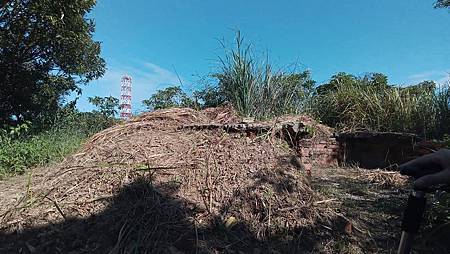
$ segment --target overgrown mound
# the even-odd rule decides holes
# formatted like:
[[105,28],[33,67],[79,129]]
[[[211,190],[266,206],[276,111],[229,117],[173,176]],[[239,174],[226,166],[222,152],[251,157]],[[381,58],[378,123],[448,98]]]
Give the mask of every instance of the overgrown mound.
[[313,192],[304,174],[295,162],[295,154],[286,141],[277,137],[276,129],[250,136],[248,132],[228,132],[222,128],[191,129],[183,126],[236,124],[241,121],[230,107],[198,111],[187,109],[173,109],[147,113],[94,135],[85,145],[81,152],[72,156],[59,165],[48,169],[35,170],[28,180],[11,188],[10,193],[22,193],[22,197],[6,195],[0,198],[3,204],[0,209],[1,231],[0,250],[14,252],[20,249],[27,251],[52,252],[59,249],[63,254],[73,251],[77,253],[90,252],[141,252],[145,250],[158,253],[206,252],[230,252],[238,250],[246,253],[271,249],[290,251],[315,248],[303,238],[301,243],[294,237],[318,222],[325,222],[331,214],[325,203],[320,202],[320,197]]

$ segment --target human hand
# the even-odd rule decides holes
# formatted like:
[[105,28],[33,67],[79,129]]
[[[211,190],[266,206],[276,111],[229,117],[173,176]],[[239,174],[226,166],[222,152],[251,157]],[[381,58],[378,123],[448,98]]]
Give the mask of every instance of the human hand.
[[414,183],[414,189],[420,190],[424,190],[430,187],[435,185],[446,184],[450,184],[450,149],[442,149],[438,151],[428,155],[422,156],[411,161],[405,163],[399,166],[400,172],[401,174],[411,176],[416,179]]

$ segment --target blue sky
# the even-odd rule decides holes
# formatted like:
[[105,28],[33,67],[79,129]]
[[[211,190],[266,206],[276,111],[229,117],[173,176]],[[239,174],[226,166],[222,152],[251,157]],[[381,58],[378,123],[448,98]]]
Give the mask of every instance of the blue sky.
[[126,73],[133,77],[133,111],[143,110],[141,102],[157,90],[173,84],[179,84],[179,76],[186,90],[191,90],[198,86],[198,78],[216,70],[218,56],[224,55],[218,39],[232,42],[237,28],[260,52],[268,52],[272,63],[281,68],[297,63],[312,72],[312,77],[319,83],[325,82],[334,74],[341,71],[359,75],[369,72],[381,72],[387,75],[392,83],[404,85],[426,80],[445,81],[450,72],[450,14],[448,10],[432,8],[433,0],[316,0],[312,1],[300,0],[225,0],[135,0],[131,1],[115,0],[98,0],[97,5],[90,15],[96,22],[95,39],[102,42],[102,56],[106,60],[108,69],[104,77],[83,88],[83,94],[78,103],[79,109],[85,111],[93,109],[86,99],[90,96],[120,96],[120,77]]

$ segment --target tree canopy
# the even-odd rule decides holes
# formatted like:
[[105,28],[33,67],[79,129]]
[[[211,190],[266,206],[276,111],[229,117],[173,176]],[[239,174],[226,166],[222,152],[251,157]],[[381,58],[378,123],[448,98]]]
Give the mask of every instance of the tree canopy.
[[116,98],[112,96],[104,97],[94,96],[96,97],[90,97],[89,96],[88,101],[92,104],[98,109],[93,112],[98,112],[105,116],[109,117],[113,117],[118,113],[119,105],[119,99]]
[[450,8],[450,0],[438,0],[435,5],[436,8]]
[[101,77],[105,70],[105,62],[100,56],[100,42],[94,41],[92,37],[95,29],[94,21],[86,16],[95,5],[96,0],[73,0],[69,1],[47,0],[11,0],[2,2],[0,6],[0,123],[19,122],[25,120],[33,120],[46,118],[49,114],[56,111],[60,106],[62,98],[72,92],[81,93],[80,85]]
[[194,101],[178,86],[171,86],[164,89],[159,90],[148,99],[141,101],[149,110],[155,110],[168,108],[179,107],[194,107]]
[[317,87],[316,94],[323,95],[327,93],[336,91],[340,86],[368,86],[381,89],[388,88],[390,87],[387,76],[381,73],[369,73],[361,77],[359,77],[343,72],[339,72],[331,77],[330,81]]

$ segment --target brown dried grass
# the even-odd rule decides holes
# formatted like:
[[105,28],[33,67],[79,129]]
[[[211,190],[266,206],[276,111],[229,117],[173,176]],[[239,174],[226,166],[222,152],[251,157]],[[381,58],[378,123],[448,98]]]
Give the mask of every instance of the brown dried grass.
[[389,171],[380,169],[372,170],[362,169],[358,169],[357,174],[357,178],[363,182],[375,184],[380,186],[384,188],[402,188],[406,186],[409,180],[407,176],[402,175],[397,171]]
[[[82,219],[104,211],[124,188],[142,178],[148,179],[155,188],[149,202],[157,202],[162,210],[161,197],[166,196],[180,201],[185,218],[182,223],[191,222],[195,227],[173,225],[174,216],[162,216],[153,224],[151,232],[143,232],[145,241],[152,241],[159,248],[169,248],[177,242],[169,236],[179,233],[198,236],[198,230],[233,218],[241,225],[245,225],[248,238],[252,237],[262,241],[274,234],[298,228],[307,228],[320,221],[327,221],[333,214],[328,206],[319,202],[321,198],[311,189],[303,173],[290,163],[293,153],[284,141],[270,136],[258,137],[251,139],[240,133],[230,134],[220,130],[183,130],[178,127],[189,124],[217,123],[221,124],[240,122],[237,116],[229,107],[199,111],[188,109],[174,109],[157,111],[139,116],[126,123],[112,127],[93,136],[84,146],[82,150],[55,167],[37,170],[33,173],[31,183],[23,187],[21,199],[5,199],[0,211],[0,230],[4,232],[17,232],[27,228],[65,222],[69,218]],[[111,227],[112,238],[123,234],[123,225]],[[133,242],[121,239],[116,247],[122,250]],[[165,212],[158,210],[151,213],[144,212],[138,220]],[[215,237],[211,234],[202,240],[208,242]],[[159,227],[170,222],[172,227]]]

